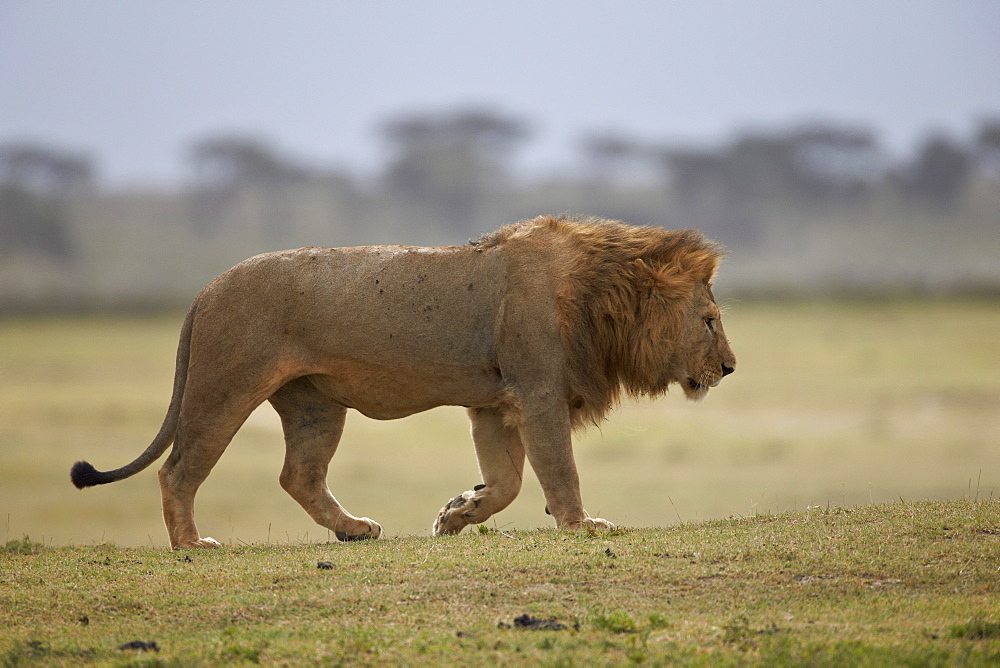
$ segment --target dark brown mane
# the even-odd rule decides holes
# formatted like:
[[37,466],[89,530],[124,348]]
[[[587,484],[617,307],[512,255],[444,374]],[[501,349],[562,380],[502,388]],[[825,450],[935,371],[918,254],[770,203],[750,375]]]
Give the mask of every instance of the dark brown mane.
[[504,227],[476,243],[488,248],[516,235],[537,233],[560,250],[558,299],[561,334],[568,358],[567,374],[574,426],[599,422],[619,400],[623,391],[630,396],[665,394],[668,386],[663,371],[688,315],[688,306],[696,282],[709,283],[723,254],[722,248],[693,229],[670,231],[661,228],[632,226],[617,221],[561,218],[548,216]]

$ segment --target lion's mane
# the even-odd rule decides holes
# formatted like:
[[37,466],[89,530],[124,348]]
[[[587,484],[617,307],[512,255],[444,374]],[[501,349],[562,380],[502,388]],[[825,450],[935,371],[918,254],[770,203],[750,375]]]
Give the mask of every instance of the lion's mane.
[[654,227],[638,227],[611,220],[545,216],[506,226],[472,243],[484,249],[539,232],[539,242],[559,245],[559,287],[557,293],[560,332],[567,359],[567,376],[574,427],[598,423],[619,401],[623,392],[630,396],[659,396],[667,391],[668,380],[663,374],[667,357],[677,354],[686,319],[690,317],[688,306],[694,285],[700,281],[709,283],[725,251],[694,229],[670,231]]

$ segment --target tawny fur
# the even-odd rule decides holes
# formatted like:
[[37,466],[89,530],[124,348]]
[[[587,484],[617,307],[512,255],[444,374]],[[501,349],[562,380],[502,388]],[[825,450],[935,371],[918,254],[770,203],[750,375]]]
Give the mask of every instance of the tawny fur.
[[179,341],[173,397],[158,436],[133,463],[102,473],[83,461],[73,466],[72,480],[80,488],[133,476],[174,446],[159,473],[164,515],[172,547],[211,547],[219,544],[200,535],[194,522],[194,494],[242,423],[261,402],[269,400],[282,419],[287,451],[280,484],[321,524],[343,539],[377,537],[382,529],[375,521],[350,515],[326,488],[326,473],[350,407],[376,419],[393,419],[441,405],[467,406],[483,483],[455,498],[439,513],[433,533],[456,533],[468,524],[481,522],[510,503],[519,491],[525,457],[534,469],[557,527],[567,528],[612,526],[583,510],[570,436],[572,428],[602,420],[623,394],[657,396],[676,382],[690,399],[699,399],[736,365],[710,288],[722,251],[694,230],[671,231],[600,220],[541,217],[502,228],[465,247],[420,248],[393,246],[350,248],[309,248],[265,254],[244,261],[209,284],[192,303]]

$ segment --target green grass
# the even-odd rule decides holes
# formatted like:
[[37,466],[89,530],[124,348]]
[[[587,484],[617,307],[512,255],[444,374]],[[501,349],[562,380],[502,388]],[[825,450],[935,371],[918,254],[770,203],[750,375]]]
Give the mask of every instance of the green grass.
[[[634,529],[593,535],[560,533],[553,530],[472,532],[453,538],[395,538],[352,544],[271,545],[184,552],[110,546],[48,547],[22,539],[0,548],[0,666],[34,662],[106,664],[132,661],[179,665],[210,663],[436,665],[534,664],[583,665],[642,663],[688,665],[995,665],[1000,659],[1000,501],[909,503],[827,509],[691,524],[665,529]],[[562,631],[516,628],[512,620],[525,614],[564,625]],[[117,649],[132,641],[156,642],[159,652]],[[317,569],[318,561],[331,562],[333,569]]]
[[[68,481],[69,465],[82,457],[105,469],[130,461],[155,435],[169,399],[179,316],[32,318],[0,322],[0,665],[106,663],[191,665],[202,663],[497,664],[864,665],[978,665],[1000,663],[1000,358],[1000,302],[958,301],[731,303],[725,324],[739,359],[737,372],[697,405],[678,397],[624,406],[604,425],[575,439],[587,510],[631,528],[594,536],[537,530],[550,525],[537,484],[529,475],[518,501],[477,530],[452,538],[427,538],[434,514],[445,501],[479,481],[463,411],[442,408],[399,421],[377,422],[352,414],[330,474],[331,487],[347,508],[382,522],[386,538],[366,544],[334,544],[276,484],[284,449],[276,416],[265,406],[246,424],[198,495],[198,526],[230,549],[179,553],[166,552],[154,467],[124,482],[79,492]],[[530,630],[513,625],[524,614],[566,626],[563,630]],[[116,649],[132,641],[156,642],[160,652]]]

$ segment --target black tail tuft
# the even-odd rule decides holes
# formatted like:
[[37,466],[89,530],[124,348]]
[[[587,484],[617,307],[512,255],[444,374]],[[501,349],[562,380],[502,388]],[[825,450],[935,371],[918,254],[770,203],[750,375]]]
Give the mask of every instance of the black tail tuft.
[[89,462],[83,461],[78,461],[72,466],[70,474],[72,483],[79,489],[96,485],[103,484],[114,480],[105,474],[95,469]]

